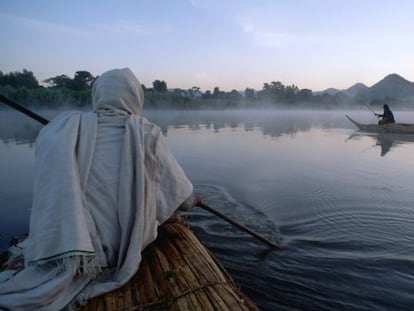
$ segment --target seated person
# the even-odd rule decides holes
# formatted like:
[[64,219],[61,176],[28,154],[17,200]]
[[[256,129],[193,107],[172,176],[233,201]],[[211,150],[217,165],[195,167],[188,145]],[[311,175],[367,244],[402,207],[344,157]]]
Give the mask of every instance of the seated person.
[[392,123],[395,123],[395,120],[392,112],[387,104],[384,104],[383,107],[384,111],[383,114],[374,114],[378,117],[382,117],[382,120],[379,120],[378,124],[381,125]]

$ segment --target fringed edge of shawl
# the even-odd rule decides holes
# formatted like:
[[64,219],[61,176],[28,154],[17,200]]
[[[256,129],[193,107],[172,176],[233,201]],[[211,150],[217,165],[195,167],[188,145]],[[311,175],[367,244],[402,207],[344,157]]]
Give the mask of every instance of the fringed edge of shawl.
[[102,267],[98,263],[95,253],[77,251],[72,252],[58,255],[51,257],[34,261],[30,261],[27,265],[38,267],[41,269],[56,268],[57,274],[63,271],[69,271],[72,275],[81,274],[85,274],[89,275],[92,279],[96,278],[102,271]]
[[74,296],[74,298],[61,310],[66,311],[74,311],[78,310],[79,307],[85,306],[90,298],[89,295],[89,285],[94,281],[92,280]]
[[70,257],[67,254],[55,257],[51,260],[44,262],[37,261],[35,265],[40,268],[56,268],[56,276],[63,271],[68,271],[72,275],[87,275],[89,280],[90,280],[86,286],[75,295],[72,301],[68,303],[63,310],[68,311],[73,311],[77,310],[78,306],[86,305],[89,298],[88,295],[88,286],[101,275],[103,274],[103,267],[99,266],[95,253],[77,252],[71,252]]

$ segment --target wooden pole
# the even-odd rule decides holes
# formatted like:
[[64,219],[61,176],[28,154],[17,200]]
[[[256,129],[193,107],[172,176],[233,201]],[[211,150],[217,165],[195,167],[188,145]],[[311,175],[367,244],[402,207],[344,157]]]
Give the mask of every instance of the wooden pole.
[[248,233],[257,239],[274,248],[281,249],[283,247],[273,242],[249,228],[235,220],[225,215],[219,211],[213,208],[212,208],[205,204],[201,203],[200,202],[197,206],[202,208],[207,211],[225,220],[231,224],[235,226],[241,230]]
[[366,104],[365,106],[375,115],[378,120],[379,120],[379,118],[377,114]]
[[36,120],[44,125],[45,125],[50,122],[49,121],[40,116],[36,114],[35,113],[19,104],[8,98],[3,95],[0,94],[0,101],[6,104],[23,113]]

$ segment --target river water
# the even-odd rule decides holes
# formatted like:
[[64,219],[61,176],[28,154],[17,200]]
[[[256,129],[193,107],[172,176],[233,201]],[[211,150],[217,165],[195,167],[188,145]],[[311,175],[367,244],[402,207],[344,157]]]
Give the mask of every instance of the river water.
[[[414,135],[382,135],[361,133],[344,117],[346,113],[362,123],[376,123],[375,117],[368,111],[235,110],[231,111],[156,111],[144,112],[148,118],[161,126],[167,137],[169,145],[206,204],[219,210],[281,245],[283,250],[274,250],[212,215],[198,208],[186,213],[196,234],[220,261],[245,293],[263,310],[414,310]],[[0,246],[3,250],[12,236],[27,232],[32,187],[34,151],[33,142],[41,126],[16,112],[0,111]],[[414,122],[414,112],[395,111],[396,120],[403,122]],[[44,112],[46,117],[52,117],[53,113]]]

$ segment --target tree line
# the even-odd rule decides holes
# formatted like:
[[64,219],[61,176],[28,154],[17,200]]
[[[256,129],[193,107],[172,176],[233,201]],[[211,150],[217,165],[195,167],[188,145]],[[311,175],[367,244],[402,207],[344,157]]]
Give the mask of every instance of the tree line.
[[[204,109],[269,107],[282,105],[292,107],[322,107],[327,108],[349,103],[350,99],[346,95],[339,93],[332,95],[328,94],[316,95],[309,89],[301,89],[295,85],[285,85],[278,81],[264,83],[262,90],[256,90],[252,88],[247,88],[243,91],[232,90],[228,92],[220,90],[218,86],[213,89],[202,92],[200,88],[195,86],[189,89],[169,89],[165,80],[154,80],[151,87],[143,86],[145,97],[145,108]],[[96,77],[87,71],[76,71],[73,78],[63,74],[45,79],[42,86],[31,71],[24,69],[20,72],[4,73],[0,70],[0,93],[28,106],[36,106],[48,108],[56,108],[64,106],[71,106],[80,107],[90,105],[91,101],[91,89]]]

